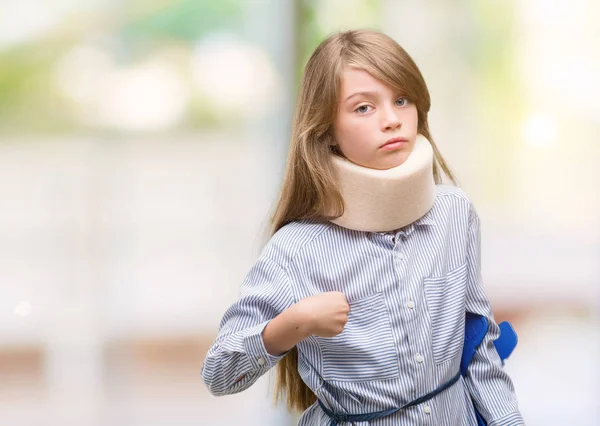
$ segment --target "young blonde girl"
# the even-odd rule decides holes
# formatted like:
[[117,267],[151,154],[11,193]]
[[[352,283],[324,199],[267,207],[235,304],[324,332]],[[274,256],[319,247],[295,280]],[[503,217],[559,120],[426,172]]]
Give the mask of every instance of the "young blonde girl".
[[[422,75],[409,55],[392,39],[378,32],[361,30],[333,34],[321,43],[308,61],[299,94],[286,173],[280,197],[273,219],[273,235],[243,283],[240,298],[225,312],[215,344],[209,350],[202,369],[203,380],[214,395],[233,394],[244,390],[277,364],[277,396],[286,398],[289,409],[302,411],[298,425],[358,424],[363,425],[477,425],[476,409],[489,426],[523,425],[512,384],[493,344],[499,333],[480,279],[479,217],[465,193],[454,186],[442,185],[442,172],[455,181],[429,132],[427,117],[431,101]],[[465,316],[469,312],[487,319],[487,331],[464,375],[459,372],[465,329]]]

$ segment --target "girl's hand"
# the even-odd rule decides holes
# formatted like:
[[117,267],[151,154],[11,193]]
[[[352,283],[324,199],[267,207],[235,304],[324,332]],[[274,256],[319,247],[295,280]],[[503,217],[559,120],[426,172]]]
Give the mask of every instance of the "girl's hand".
[[303,325],[307,333],[316,335],[322,337],[333,337],[341,333],[348,320],[348,316],[350,309],[349,305],[344,294],[340,292],[335,291],[322,293],[305,298],[296,303],[295,310],[297,311],[299,323]]

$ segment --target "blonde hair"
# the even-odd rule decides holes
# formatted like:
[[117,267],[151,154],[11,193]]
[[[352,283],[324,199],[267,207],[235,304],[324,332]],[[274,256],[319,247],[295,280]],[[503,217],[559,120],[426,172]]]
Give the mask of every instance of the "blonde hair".
[[[334,170],[331,160],[333,142],[333,123],[337,111],[341,72],[344,66],[351,66],[364,70],[379,80],[401,91],[403,95],[415,104],[418,112],[418,132],[430,140],[434,153],[433,175],[436,183],[442,183],[440,169],[455,183],[454,177],[431,137],[428,126],[427,117],[430,107],[430,97],[425,81],[413,60],[401,46],[389,37],[379,32],[367,30],[354,30],[331,34],[316,49],[307,62],[298,96],[286,169],[279,200],[271,220],[271,235],[288,223],[301,219],[330,219],[343,215],[343,202],[340,192],[336,187]],[[316,396],[301,379],[298,372],[298,352],[294,347],[277,365],[275,392],[276,401],[286,398],[287,406],[290,411],[303,411],[316,401]]]

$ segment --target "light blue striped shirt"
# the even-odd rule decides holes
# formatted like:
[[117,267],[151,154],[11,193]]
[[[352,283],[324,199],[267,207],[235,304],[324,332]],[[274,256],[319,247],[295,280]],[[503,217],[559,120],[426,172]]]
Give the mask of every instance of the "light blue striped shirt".
[[[487,335],[474,357],[466,377],[427,402],[408,408],[386,418],[353,424],[386,426],[397,425],[476,425],[473,403],[491,426],[524,425],[511,380],[504,370],[493,343],[499,334],[482,282],[480,267],[480,222],[472,203],[462,190],[452,186],[438,185],[434,206],[425,216],[396,232],[380,233],[353,231],[331,223],[309,220],[297,221],[284,226],[272,237],[243,283],[240,298],[225,312],[216,341],[207,354],[202,369],[203,380],[213,395],[233,394],[245,390],[282,358],[270,355],[265,349],[261,334],[269,320],[303,298],[327,291],[339,291],[345,294],[350,306],[348,321],[342,333],[332,338],[311,336],[297,344],[300,375],[322,402],[335,412],[355,414],[374,412],[400,406],[435,389],[453,377],[459,369],[464,335],[465,311],[487,316],[490,325]],[[329,419],[318,405],[314,404],[303,413],[299,421],[299,426],[328,425]]]

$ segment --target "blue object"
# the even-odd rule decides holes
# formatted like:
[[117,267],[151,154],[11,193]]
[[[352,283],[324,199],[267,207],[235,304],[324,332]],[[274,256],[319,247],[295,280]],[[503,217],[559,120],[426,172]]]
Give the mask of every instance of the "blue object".
[[500,332],[501,332],[500,336],[494,343],[499,355],[502,362],[509,357],[515,348],[518,342],[518,338],[516,333],[511,324],[505,321],[499,324]]
[[[465,323],[465,335],[463,351],[461,360],[460,371],[463,376],[466,374],[468,367],[477,348],[480,345],[488,330],[488,320],[484,317],[467,311]],[[510,356],[517,344],[518,340],[516,333],[511,324],[505,321],[499,324],[500,331],[500,335],[498,339],[493,342],[503,364],[505,360]],[[478,411],[475,409],[478,426],[487,426],[487,424]]]

